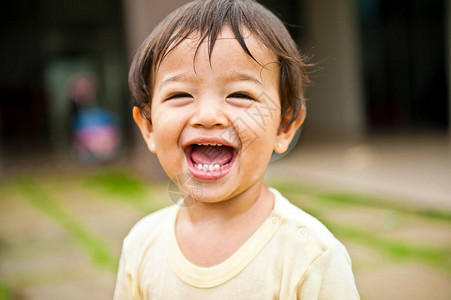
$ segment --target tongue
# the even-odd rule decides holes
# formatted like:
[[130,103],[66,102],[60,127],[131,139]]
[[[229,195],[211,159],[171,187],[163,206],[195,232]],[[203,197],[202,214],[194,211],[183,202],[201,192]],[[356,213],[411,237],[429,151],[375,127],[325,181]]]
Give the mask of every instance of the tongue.
[[194,146],[191,154],[191,158],[195,163],[199,164],[216,165],[214,164],[224,165],[232,159],[233,153],[233,148],[225,146]]

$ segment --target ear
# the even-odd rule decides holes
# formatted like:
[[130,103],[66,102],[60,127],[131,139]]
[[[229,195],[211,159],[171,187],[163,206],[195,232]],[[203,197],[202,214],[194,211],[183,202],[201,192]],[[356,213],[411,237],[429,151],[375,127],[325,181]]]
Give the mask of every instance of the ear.
[[297,118],[290,124],[284,128],[280,128],[277,134],[275,141],[274,151],[280,154],[284,153],[288,148],[299,127],[303,124],[306,116],[306,109],[305,105],[303,105],[299,114]]
[[150,152],[154,153],[156,152],[155,139],[154,141],[153,129],[152,125],[148,119],[144,116],[140,108],[134,106],[133,111],[133,117],[136,124],[140,130],[144,140]]

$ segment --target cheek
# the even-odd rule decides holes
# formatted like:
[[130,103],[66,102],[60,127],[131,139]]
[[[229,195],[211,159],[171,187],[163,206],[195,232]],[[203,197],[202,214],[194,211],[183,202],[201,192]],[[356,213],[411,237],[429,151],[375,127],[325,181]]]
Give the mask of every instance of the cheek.
[[271,152],[275,144],[275,139],[277,132],[277,128],[271,125],[273,124],[267,124],[267,126],[263,128],[257,128],[247,129],[241,132],[240,136],[242,143],[242,148],[243,152],[250,148],[254,149],[252,151],[260,154],[268,152]]
[[156,151],[156,155],[159,161],[161,166],[167,175],[171,179],[180,174],[180,165],[184,157],[183,153],[180,149],[178,141],[179,141],[179,130],[177,130],[176,125],[166,120],[164,121],[160,121],[156,127],[154,132],[155,136]]
[[234,123],[235,127],[239,133],[244,148],[250,147],[253,144],[257,144],[262,147],[261,151],[268,151],[268,146],[271,150],[273,148],[280,124],[280,109],[276,108],[272,109],[264,104],[258,104],[250,107],[240,114]]
[[154,137],[158,148],[158,146],[163,147],[167,148],[173,146],[178,142],[178,138],[182,129],[183,129],[184,123],[182,117],[175,115],[170,111],[159,110],[155,110],[152,116]]
[[241,153],[247,164],[252,165],[252,169],[257,169],[261,166],[266,166],[271,156],[273,151],[278,130],[280,117],[278,116],[271,119],[268,115],[265,119],[261,119],[261,123],[257,123],[255,118],[250,117],[246,119],[242,119],[243,123],[241,125],[240,137],[242,144],[242,149]]

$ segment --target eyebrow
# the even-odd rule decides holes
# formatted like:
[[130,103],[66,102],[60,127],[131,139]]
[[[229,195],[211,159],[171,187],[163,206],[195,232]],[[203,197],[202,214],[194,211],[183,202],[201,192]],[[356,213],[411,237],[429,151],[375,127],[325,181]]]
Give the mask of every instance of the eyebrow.
[[225,81],[229,81],[227,82],[234,81],[247,81],[255,83],[263,87],[264,86],[262,82],[253,76],[245,73],[233,71],[225,74],[220,78],[224,80]]
[[166,84],[167,84],[171,82],[181,82],[190,81],[194,80],[193,76],[187,73],[182,73],[180,74],[174,75],[167,78],[163,80],[161,84],[160,83],[160,88]]
[[[241,81],[245,81],[252,82],[263,87],[264,86],[262,82],[253,76],[245,73],[241,72],[232,71],[221,75],[220,78],[222,81],[226,82]],[[190,74],[186,73],[182,73],[172,76],[171,76],[163,80],[159,88],[160,89],[165,85],[171,82],[181,82],[192,81],[194,80],[194,76]]]

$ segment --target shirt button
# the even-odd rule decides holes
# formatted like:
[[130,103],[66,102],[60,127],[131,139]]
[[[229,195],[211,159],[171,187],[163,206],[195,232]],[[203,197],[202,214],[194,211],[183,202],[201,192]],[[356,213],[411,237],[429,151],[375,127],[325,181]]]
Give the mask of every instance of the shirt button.
[[297,234],[300,238],[304,238],[308,236],[309,233],[307,228],[305,227],[299,227],[297,230]]
[[273,216],[272,218],[271,216],[270,222],[271,226],[275,227],[279,225],[280,221],[279,217],[275,216]]

